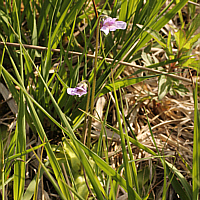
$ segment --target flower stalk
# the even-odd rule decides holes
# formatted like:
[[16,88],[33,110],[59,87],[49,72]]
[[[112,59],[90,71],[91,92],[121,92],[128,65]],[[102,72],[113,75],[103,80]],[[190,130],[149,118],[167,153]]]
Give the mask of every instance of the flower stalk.
[[92,85],[91,102],[90,115],[92,115],[89,118],[88,130],[87,137],[87,147],[90,148],[91,138],[91,132],[92,118],[94,107],[94,99],[95,95],[96,79],[97,63],[98,50],[99,40],[100,23],[101,15],[98,19],[96,33],[96,43],[95,54],[94,69],[93,71],[94,75]]
[[86,108],[85,112],[86,112],[85,116],[85,120],[84,121],[82,133],[81,141],[84,145],[85,144],[86,132],[87,118],[87,114],[89,109],[90,95],[90,85],[88,81],[86,80],[83,81],[86,82],[88,87],[88,92],[87,96],[88,94],[87,99]]

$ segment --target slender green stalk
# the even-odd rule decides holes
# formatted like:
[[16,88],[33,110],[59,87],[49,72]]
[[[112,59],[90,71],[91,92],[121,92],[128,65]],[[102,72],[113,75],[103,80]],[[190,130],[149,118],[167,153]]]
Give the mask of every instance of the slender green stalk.
[[85,80],[81,82],[86,82],[88,86],[88,91],[87,96],[88,94],[87,99],[86,109],[85,120],[84,121],[82,134],[81,141],[82,143],[86,143],[83,141],[85,141],[86,133],[86,129],[87,119],[87,115],[89,107],[90,97],[90,85],[88,81],[86,80]]
[[[88,86],[88,91],[87,95],[89,95],[87,97],[86,110],[84,122],[83,127],[81,139],[81,141],[84,145],[85,143],[86,135],[86,131],[87,119],[87,115],[89,107],[90,97],[90,85],[88,81],[86,80],[83,81],[86,82]],[[81,174],[84,173],[84,169],[82,164],[81,167]]]
[[[0,145],[0,171],[1,169],[0,173],[2,182],[2,200],[4,200],[5,194],[4,182],[5,182],[4,178],[5,174],[4,163],[5,163],[4,159],[4,155],[3,142],[2,134],[0,136],[1,137],[0,140],[1,138]],[[0,67],[0,75],[1,77],[2,67],[3,62],[5,51],[5,45],[4,47],[1,60]],[[0,133],[2,133],[1,129],[1,126],[0,129]]]
[[[37,200],[38,196],[37,198],[38,192],[38,188],[40,180],[42,177],[40,177],[41,169],[41,164],[39,163],[37,175],[36,180],[36,184],[34,193],[33,200]],[[44,145],[41,149],[41,153],[40,160],[42,160],[43,153],[44,147]],[[45,141],[45,138],[44,139]]]
[[[4,170],[4,156],[3,143],[3,139],[1,134],[0,149],[0,156],[1,154],[0,160],[1,158],[0,163],[0,167],[1,173],[0,171],[2,183],[2,200],[4,200],[5,195],[4,180],[4,173],[5,175]],[[0,130],[1,132],[1,128],[0,126]]]
[[[99,35],[100,25],[100,21],[101,17],[99,17],[98,20],[96,32],[96,43],[95,56],[94,69],[93,71],[94,75],[92,84],[92,88],[91,101],[90,114],[93,115],[94,104],[95,90],[96,82],[96,78],[97,62],[98,49],[99,39]],[[87,144],[88,148],[90,148],[91,136],[91,129],[92,121],[92,117],[90,117],[89,120],[87,139]]]

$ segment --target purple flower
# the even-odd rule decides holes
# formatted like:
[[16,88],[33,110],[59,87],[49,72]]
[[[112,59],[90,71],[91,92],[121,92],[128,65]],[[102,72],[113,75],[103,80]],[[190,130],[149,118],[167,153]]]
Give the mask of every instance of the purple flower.
[[82,82],[76,85],[78,86],[75,88],[67,88],[67,93],[70,95],[78,95],[80,97],[85,94],[87,94],[87,84],[84,82]]
[[117,21],[116,22],[117,18],[111,18],[110,17],[106,18],[103,22],[103,24],[100,30],[103,31],[107,36],[110,30],[111,31],[115,31],[117,29],[124,29],[122,30],[126,29],[126,22],[121,21]]

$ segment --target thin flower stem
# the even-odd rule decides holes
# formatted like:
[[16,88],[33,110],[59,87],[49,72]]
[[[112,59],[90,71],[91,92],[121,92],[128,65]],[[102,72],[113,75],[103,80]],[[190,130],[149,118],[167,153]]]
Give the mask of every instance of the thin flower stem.
[[96,19],[98,19],[98,14],[95,2],[95,0],[92,0],[94,9],[95,11]]
[[[92,115],[93,115],[94,104],[95,90],[96,82],[96,78],[97,62],[98,49],[99,41],[99,36],[100,24],[100,20],[101,16],[100,18],[99,16],[97,24],[96,37],[96,45],[95,54],[94,69],[93,71],[94,75],[92,85],[91,103],[90,113],[92,117]],[[91,128],[92,122],[92,118],[91,116],[89,119],[87,139],[87,147],[90,148],[91,138]]]
[[[81,142],[85,144],[86,132],[87,117],[87,114],[85,114],[85,120],[84,121],[82,133]],[[86,80],[85,80],[81,82],[86,82],[88,86],[87,101],[86,108],[85,112],[88,113],[89,108],[90,96],[90,85],[88,81]]]

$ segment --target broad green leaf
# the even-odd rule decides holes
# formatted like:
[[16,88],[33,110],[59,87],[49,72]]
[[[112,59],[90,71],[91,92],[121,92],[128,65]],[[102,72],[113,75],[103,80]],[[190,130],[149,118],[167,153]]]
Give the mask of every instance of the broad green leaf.
[[169,91],[172,85],[172,80],[171,78],[164,75],[163,75],[159,77],[158,84],[158,99],[161,100]]
[[175,34],[176,43],[178,47],[179,51],[181,51],[183,47],[186,43],[186,35],[185,31],[184,31],[180,29],[176,32],[175,32],[174,36]]

